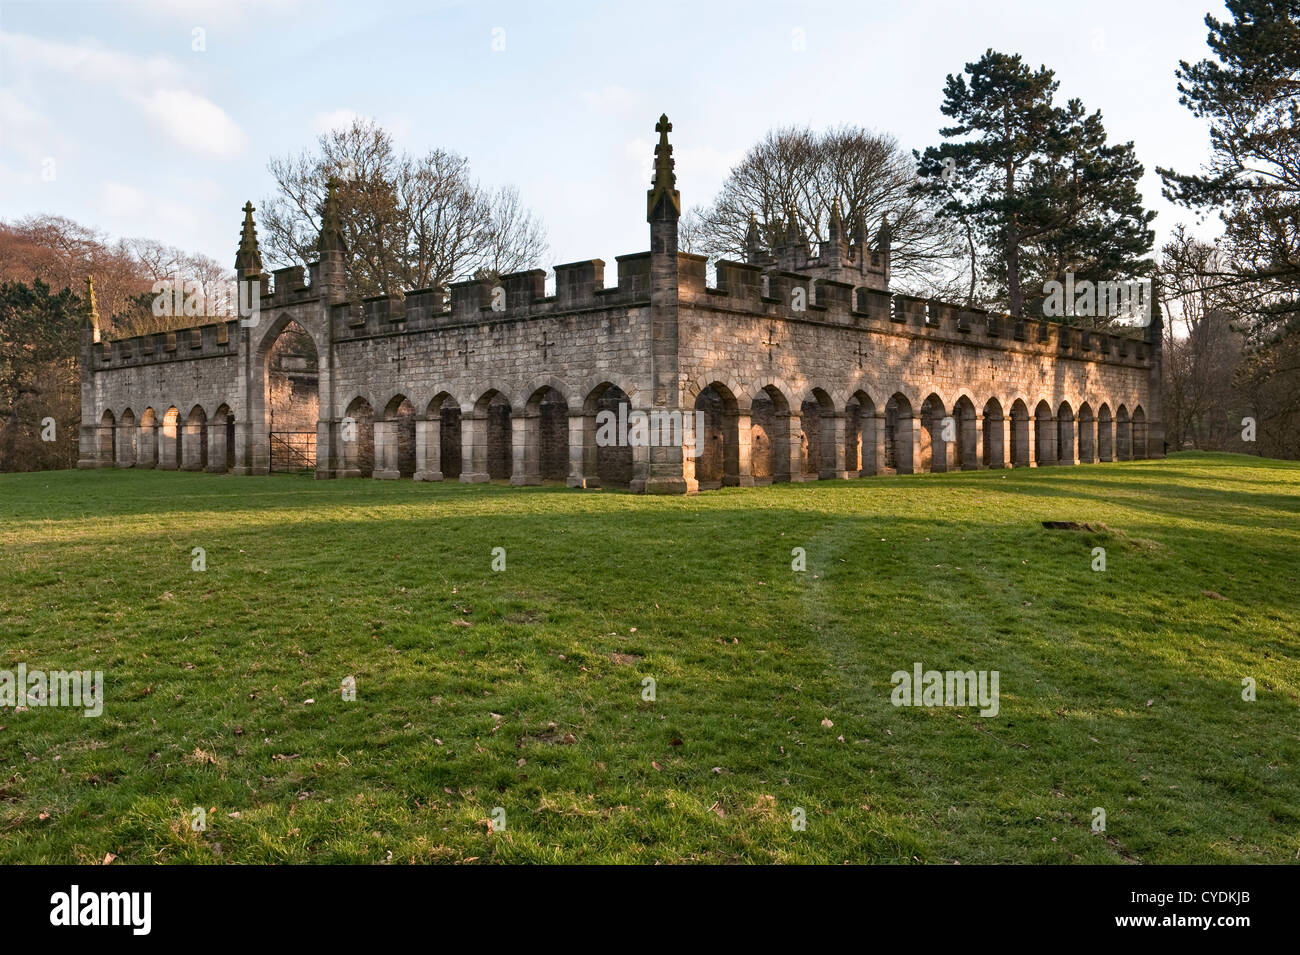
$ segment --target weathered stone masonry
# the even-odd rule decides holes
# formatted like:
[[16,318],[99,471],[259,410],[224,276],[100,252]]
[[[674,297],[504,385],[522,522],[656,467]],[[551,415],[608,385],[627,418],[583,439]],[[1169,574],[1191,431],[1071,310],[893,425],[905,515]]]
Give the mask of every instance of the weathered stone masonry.
[[[274,418],[271,404],[301,387],[271,387],[273,346],[292,321],[310,337],[318,393],[313,470],[319,478],[359,476],[531,484],[560,479],[575,487],[625,485],[638,492],[683,493],[716,486],[853,477],[867,474],[1049,465],[1161,456],[1159,309],[1140,338],[1007,317],[888,292],[890,230],[883,224],[870,247],[862,221],[846,228],[834,209],[828,239],[812,258],[806,239],[791,226],[775,249],[765,251],[752,227],[745,262],[718,262],[716,288],[706,285],[706,259],[677,250],[679,207],[666,117],[660,120],[653,186],[647,198],[651,251],[617,258],[617,284],[605,287],[605,262],[592,260],[555,266],[555,294],[546,296],[542,269],[353,303],[344,300],[344,246],[332,197],[326,202],[317,263],[263,273],[249,204],[236,260],[238,277],[261,284],[262,306],[255,318],[115,341],[102,341],[94,308],[83,327],[80,467],[173,467],[248,475],[272,471],[272,441],[288,414]],[[597,446],[597,411],[704,412],[702,448]]]

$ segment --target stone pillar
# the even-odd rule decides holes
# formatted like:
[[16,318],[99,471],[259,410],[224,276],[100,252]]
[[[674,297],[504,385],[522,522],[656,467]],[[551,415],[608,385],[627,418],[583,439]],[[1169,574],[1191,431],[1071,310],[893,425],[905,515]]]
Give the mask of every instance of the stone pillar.
[[1036,419],[1031,416],[1027,420],[1027,438],[1026,442],[1027,458],[1026,465],[1032,469],[1038,466],[1036,449],[1037,441],[1037,432]]
[[[954,470],[954,453],[956,442],[944,440],[942,418],[932,432],[932,453],[931,472],[936,473],[946,473]],[[960,427],[960,422],[954,416],[954,425]]]
[[[921,473],[921,433],[923,425],[919,415],[913,414],[910,419],[910,426],[909,430],[911,447],[910,471],[905,472],[899,467],[899,473]],[[898,419],[900,424],[905,419],[900,415]],[[933,441],[932,443],[932,460],[933,458]]]
[[127,426],[118,426],[116,438],[116,450],[114,466],[120,468],[128,468],[134,466],[136,454],[132,454],[133,442],[135,438],[136,427],[134,424]]
[[[647,489],[650,465],[649,456],[650,448],[643,444],[638,443],[632,446],[633,470],[632,477],[629,484],[629,489],[634,493],[644,493]],[[698,491],[697,481],[693,490]]]
[[461,483],[486,483],[490,479],[487,470],[487,419],[486,414],[462,407],[462,469],[460,479]]
[[512,411],[511,417],[512,439],[512,465],[511,484],[517,486],[541,485],[540,464],[540,414],[523,411]]
[[[1058,463],[1057,444],[1057,431],[1058,423],[1055,416],[1048,416],[1043,424],[1046,439],[1040,450],[1041,466],[1053,466]],[[1035,433],[1039,430],[1037,417],[1035,419]]]
[[183,434],[182,452],[183,458],[181,466],[183,470],[192,471],[202,470],[204,431],[203,425],[185,423],[177,427]]
[[[335,477],[336,465],[333,450],[331,422],[327,419],[318,417],[316,424],[316,433],[314,478],[318,480],[326,480]],[[223,456],[218,470],[224,470],[224,442],[225,426],[224,422],[219,426],[222,436]],[[212,470],[213,452],[210,448],[209,457],[209,469]]]
[[[1058,459],[1060,464],[1072,466],[1080,463],[1079,450],[1079,423],[1077,417],[1071,421],[1072,440],[1067,454],[1058,448]],[[1059,440],[1059,425],[1058,427],[1058,442]]]
[[[874,457],[872,473],[877,475],[884,474],[886,456],[886,415],[882,412],[876,412],[871,416],[874,420]],[[866,416],[862,419],[866,421]]]
[[442,481],[443,476],[440,470],[441,430],[441,418],[439,413],[429,417],[418,418],[416,422],[416,469],[413,480],[420,481]]
[[830,469],[821,468],[818,475],[819,480],[847,479],[845,447],[846,443],[846,417],[842,412],[837,412],[825,417],[823,421],[829,420],[829,427],[822,427],[822,437],[823,443],[828,437],[833,441],[834,452],[833,465]]
[[990,467],[1007,468],[1014,467],[1014,462],[1011,455],[1012,420],[1009,414],[1003,413],[996,423],[1001,434],[1002,442],[1001,460],[995,464],[991,462]]
[[734,429],[737,438],[736,485],[746,487],[755,485],[752,470],[752,417],[750,411],[741,411],[734,415],[735,422]]
[[[791,482],[802,482],[814,479],[804,472],[804,458],[802,417],[801,413],[793,411],[784,416],[788,419],[788,424],[785,430],[788,437],[787,447],[789,466],[789,478]],[[776,418],[784,417],[777,413]],[[776,453],[774,448],[774,458]]]
[[979,419],[980,426],[979,443],[981,458],[984,445],[984,435],[987,434],[989,439],[988,443],[990,452],[987,467],[991,469],[1005,469],[1008,465],[1010,438],[1009,418],[1002,416],[997,417],[985,415]]
[[391,480],[399,478],[397,422],[392,421],[373,421],[375,467],[371,477],[381,480]]
[[224,473],[226,463],[226,424],[223,416],[221,421],[215,416],[206,424],[208,451],[208,458],[207,471],[211,473]]
[[[590,450],[587,446],[588,416],[582,412],[570,412],[568,420],[569,470],[567,485],[574,488],[584,488],[599,487],[599,481],[593,481],[596,461],[594,439]],[[594,438],[594,415],[591,419]]]

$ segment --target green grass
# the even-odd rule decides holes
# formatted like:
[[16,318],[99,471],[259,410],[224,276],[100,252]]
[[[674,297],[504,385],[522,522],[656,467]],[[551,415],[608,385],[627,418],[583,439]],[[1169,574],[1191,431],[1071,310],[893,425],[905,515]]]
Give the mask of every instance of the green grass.
[[[1015,862],[1160,863],[1293,862],[1300,854],[1300,664],[1300,465],[1239,456],[1183,454],[1162,462],[855,480],[655,498],[604,491],[101,471],[0,476],[0,667],[103,670],[107,701],[99,719],[60,708],[0,709],[0,862],[127,862]],[[892,707],[890,674],[920,661],[926,668],[999,670],[1001,710]],[[1046,531],[1040,520],[1104,522],[1102,531]],[[189,828],[193,806],[210,809],[206,833]],[[791,572],[791,548],[807,549],[808,571]],[[191,571],[192,547],[206,548],[207,571]],[[506,830],[488,831],[494,806],[506,810]],[[1091,832],[1093,807],[1106,809],[1106,832]],[[506,548],[506,571],[491,571],[493,547]],[[339,687],[355,675],[358,700],[344,702]],[[1091,549],[1105,547],[1107,570],[1093,572]],[[1256,680],[1258,700],[1242,701],[1242,678]],[[656,680],[657,699],[642,700],[644,678]],[[791,828],[795,808],[806,811],[806,830]]]

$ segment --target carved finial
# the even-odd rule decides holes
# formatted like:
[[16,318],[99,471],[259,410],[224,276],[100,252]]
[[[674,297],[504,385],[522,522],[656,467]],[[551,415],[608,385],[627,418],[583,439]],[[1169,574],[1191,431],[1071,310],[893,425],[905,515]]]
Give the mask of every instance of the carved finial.
[[87,274],[86,281],[85,308],[85,316],[83,320],[83,328],[87,326],[93,330],[93,341],[100,342],[100,320],[97,305],[97,300],[93,282],[93,276]]
[[673,127],[664,113],[654,128],[659,134],[659,141],[655,149],[655,166],[652,187],[648,192],[647,217],[649,221],[653,221],[653,214],[661,199],[667,198],[671,205],[671,211],[674,217],[680,217],[680,196],[675,187],[674,161],[672,157],[672,147],[668,141],[667,135]]
[[244,218],[239,245],[235,262],[235,270],[240,277],[260,275],[262,271],[262,264],[253,217],[254,206],[249,201],[243,206]]
[[346,252],[346,244],[343,237],[341,220],[336,192],[339,182],[332,175],[327,181],[327,194],[321,208],[322,224],[317,249],[321,253],[332,251]]

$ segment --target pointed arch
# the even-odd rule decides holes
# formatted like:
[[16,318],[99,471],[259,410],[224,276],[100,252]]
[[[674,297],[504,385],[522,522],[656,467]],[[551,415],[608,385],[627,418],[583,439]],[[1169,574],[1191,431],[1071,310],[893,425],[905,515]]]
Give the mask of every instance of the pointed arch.
[[635,466],[634,449],[624,438],[627,432],[621,422],[628,422],[631,411],[631,397],[623,388],[609,381],[602,381],[589,390],[583,402],[582,415],[582,446],[581,473],[571,474],[570,485],[584,487],[612,487],[627,488],[634,478]]
[[879,474],[879,456],[884,452],[878,446],[878,417],[874,400],[864,391],[859,389],[850,396],[845,408],[845,466],[850,477]]
[[1079,408],[1077,424],[1078,442],[1078,458],[1081,463],[1093,463],[1097,460],[1096,453],[1096,447],[1097,427],[1094,413],[1090,403],[1085,401]]
[[159,443],[158,463],[160,468],[167,470],[178,470],[181,466],[183,451],[183,429],[180,413],[176,406],[172,405],[164,413],[159,431]]
[[982,464],[988,468],[1001,469],[1007,467],[1007,425],[1001,404],[997,397],[987,399],[982,412],[983,431],[980,451]]
[[693,411],[701,415],[702,430],[694,436],[696,442],[694,462],[695,478],[701,490],[737,485],[739,481],[738,432],[738,401],[732,389],[722,382],[714,381],[700,391],[695,400]]
[[340,457],[343,463],[342,477],[373,477],[375,466],[374,410],[370,403],[365,397],[357,396],[348,403],[339,429]]
[[1076,464],[1076,444],[1075,419],[1072,407],[1068,401],[1062,401],[1057,410],[1056,416],[1057,428],[1056,438],[1057,442],[1057,463],[1068,465]]
[[207,429],[207,414],[201,405],[196,404],[185,417],[183,428],[184,432],[182,469],[195,471],[206,469],[208,462]]
[[1046,400],[1040,400],[1035,409],[1034,416],[1034,463],[1040,467],[1053,465],[1057,463],[1055,443],[1056,439],[1055,422],[1051,407]]
[[888,471],[899,474],[912,474],[914,470],[918,453],[912,404],[904,394],[897,392],[887,400],[885,414],[885,443],[886,455],[885,466]]
[[235,417],[229,405],[223,402],[216,410],[208,426],[208,470],[217,473],[230,473],[235,467]]
[[973,402],[967,395],[961,395],[954,404],[952,412],[954,428],[955,446],[953,456],[956,466],[962,470],[978,470],[982,464],[982,456],[979,438],[979,426],[976,410]]
[[768,383],[757,390],[750,404],[750,452],[752,477],[756,486],[791,480],[790,424],[790,405],[785,393],[776,383]]
[[1148,432],[1145,412],[1140,404],[1134,407],[1131,420],[1132,438],[1132,458],[1137,459],[1143,459],[1148,457]]
[[943,402],[937,394],[931,393],[922,403],[920,414],[919,443],[919,470],[926,472],[945,472],[949,470],[950,452],[950,443],[944,437],[944,420],[947,416]]
[[1126,406],[1122,404],[1117,408],[1115,426],[1116,431],[1115,448],[1117,460],[1132,460],[1132,430],[1130,416]]
[[134,412],[128,407],[120,415],[117,422],[117,446],[115,452],[116,467],[129,468],[134,467],[137,453],[138,425]]
[[137,467],[151,469],[159,466],[159,441],[160,437],[158,416],[153,407],[147,407],[140,417],[139,433],[137,451]]
[[117,431],[115,414],[109,409],[105,409],[101,416],[97,434],[96,458],[99,466],[104,467],[112,467],[116,465],[117,457]]
[[1032,431],[1030,417],[1026,403],[1021,399],[1015,399],[1010,414],[1010,441],[1011,463],[1014,468],[1029,468],[1032,463]]
[[1111,462],[1115,460],[1114,453],[1114,423],[1112,413],[1109,404],[1103,403],[1098,410],[1097,427],[1097,448],[1099,460],[1103,462]]

